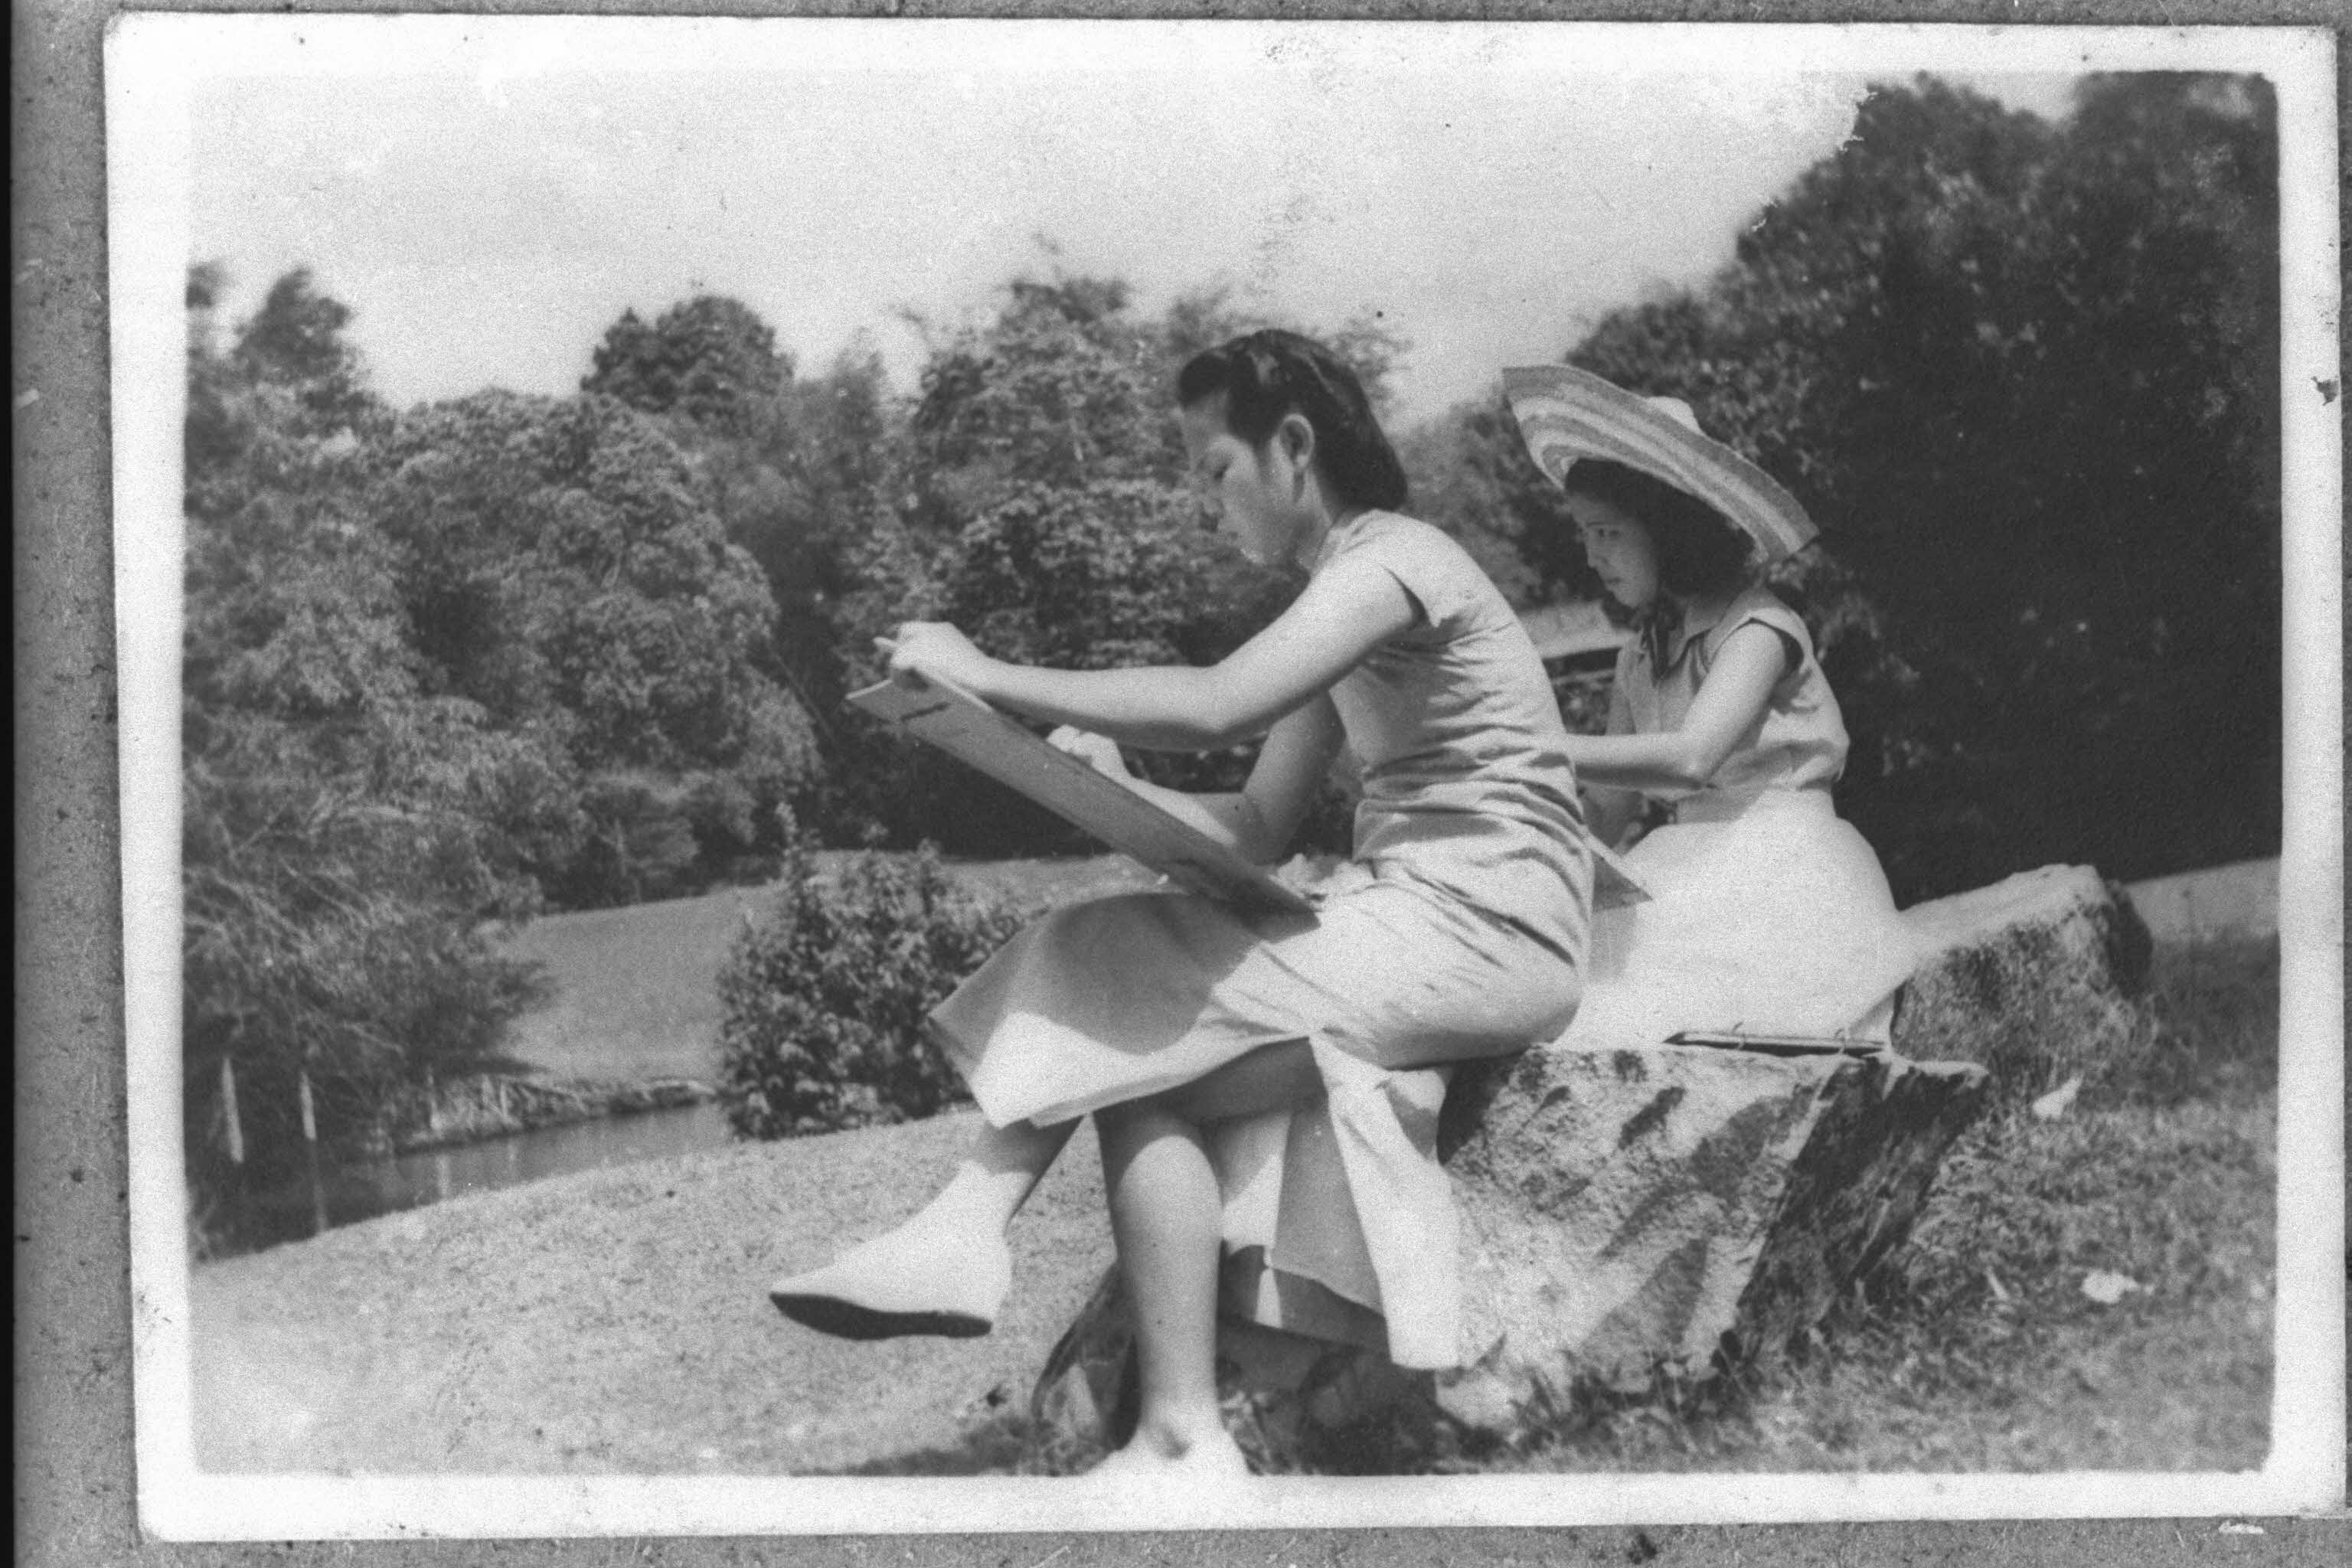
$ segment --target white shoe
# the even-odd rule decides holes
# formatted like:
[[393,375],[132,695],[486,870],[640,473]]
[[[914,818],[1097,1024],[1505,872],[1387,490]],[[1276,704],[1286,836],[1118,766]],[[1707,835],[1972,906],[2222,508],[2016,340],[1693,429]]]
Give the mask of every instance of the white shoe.
[[990,1332],[1010,1284],[1010,1252],[1002,1238],[978,1239],[928,1226],[907,1226],[860,1245],[820,1268],[778,1279],[769,1289],[770,1299],[786,1318],[823,1333],[860,1341],[910,1335],[975,1337]]

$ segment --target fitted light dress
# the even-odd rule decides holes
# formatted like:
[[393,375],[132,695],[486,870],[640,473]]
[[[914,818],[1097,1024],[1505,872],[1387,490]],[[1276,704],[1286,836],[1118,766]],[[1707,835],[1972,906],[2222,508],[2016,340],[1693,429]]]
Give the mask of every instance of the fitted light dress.
[[1330,690],[1361,784],[1351,859],[1309,916],[1245,912],[1187,892],[1150,892],[1102,899],[1060,910],[1022,931],[932,1014],[931,1026],[992,1123],[1052,1123],[1188,1083],[1265,1045],[1307,1040],[1328,1091],[1316,1105],[1220,1123],[1208,1130],[1224,1203],[1226,1309],[1265,1321],[1382,1342],[1400,1365],[1451,1365],[1459,1342],[1453,1202],[1434,1150],[1437,1115],[1451,1063],[1515,1052],[1559,1035],[1577,1010],[1587,942],[1593,867],[1556,703],[1535,650],[1508,605],[1459,545],[1426,523],[1376,510],[1333,529],[1315,569],[1343,559],[1370,562],[1394,576],[1419,611],[1413,626],[1380,646]]
[[1843,1038],[1885,1045],[1897,990],[1913,970],[1916,956],[1875,854],[1858,831],[1836,815],[1831,795],[1849,750],[1843,721],[1801,616],[1760,585],[1740,593],[1711,623],[1686,626],[1682,647],[1660,648],[1639,637],[1619,653],[1611,730],[1649,734],[1680,728],[1718,651],[1739,627],[1759,623],[1777,633],[1790,656],[1764,710],[1704,788],[1672,802],[1673,820],[1644,836],[1624,858],[1652,900],[1606,910],[1594,921],[1583,1003],[1560,1043],[1581,1047],[1644,1047],[1684,1030]]

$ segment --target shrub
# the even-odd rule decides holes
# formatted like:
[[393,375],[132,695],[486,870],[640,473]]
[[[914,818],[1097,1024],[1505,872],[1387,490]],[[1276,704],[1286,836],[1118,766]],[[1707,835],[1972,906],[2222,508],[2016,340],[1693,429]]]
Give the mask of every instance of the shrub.
[[910,857],[860,852],[829,875],[818,868],[806,845],[796,843],[785,857],[784,887],[766,919],[740,935],[719,980],[722,1007],[720,1092],[733,1131],[740,1137],[768,1139],[925,1118],[964,1097],[961,1079],[925,1031],[925,1016],[1018,929],[1020,916],[1012,906],[956,889],[930,847]]

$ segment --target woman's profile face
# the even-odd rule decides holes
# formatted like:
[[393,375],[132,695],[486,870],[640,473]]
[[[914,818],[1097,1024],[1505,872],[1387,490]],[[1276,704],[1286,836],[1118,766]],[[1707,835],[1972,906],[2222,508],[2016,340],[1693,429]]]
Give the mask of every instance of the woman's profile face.
[[1647,527],[1629,510],[1611,500],[1570,491],[1567,506],[1576,521],[1586,557],[1611,597],[1630,610],[1644,610],[1657,596],[1660,586],[1658,560],[1654,540]]
[[1218,531],[1233,539],[1244,556],[1259,565],[1274,565],[1291,559],[1306,533],[1308,520],[1296,502],[1293,468],[1282,450],[1281,431],[1261,450],[1233,434],[1226,425],[1222,394],[1181,410],[1181,423],[1191,471],[1218,518]]

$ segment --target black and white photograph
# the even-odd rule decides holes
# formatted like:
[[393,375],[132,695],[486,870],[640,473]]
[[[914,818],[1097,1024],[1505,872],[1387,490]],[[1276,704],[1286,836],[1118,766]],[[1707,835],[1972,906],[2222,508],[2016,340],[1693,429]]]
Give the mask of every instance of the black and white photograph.
[[2320,29],[1281,21],[206,15],[121,16],[104,59],[138,1512],[163,1540],[683,1535],[2259,1515],[2341,1507],[2345,1480],[2341,430],[2335,39]]

